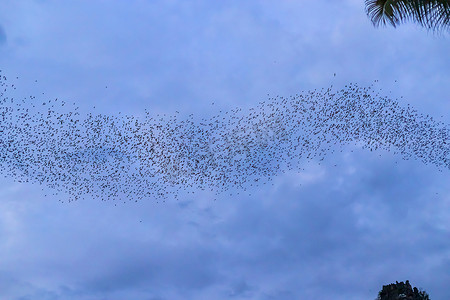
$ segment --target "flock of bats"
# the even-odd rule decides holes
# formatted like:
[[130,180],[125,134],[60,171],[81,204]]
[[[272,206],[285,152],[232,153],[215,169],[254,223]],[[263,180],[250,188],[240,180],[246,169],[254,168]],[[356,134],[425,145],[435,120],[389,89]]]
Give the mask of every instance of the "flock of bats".
[[331,88],[304,92],[288,97],[271,98],[246,111],[238,108],[196,121],[193,115],[152,116],[148,111],[143,117],[78,113],[78,108],[58,99],[39,101],[37,97],[13,98],[15,86],[0,72],[0,161],[2,174],[19,182],[39,183],[54,190],[56,195],[61,192],[68,195],[69,202],[82,197],[98,198],[104,200],[137,201],[143,199],[165,200],[170,196],[177,197],[180,191],[211,190],[218,194],[235,189],[241,190],[267,183],[286,170],[300,170],[304,160],[322,160],[328,154],[351,142],[371,150],[383,149],[400,153],[405,158],[415,158],[443,169],[450,169],[450,130],[446,125],[420,113],[408,106],[403,108],[396,100],[381,96],[370,87],[361,87],[353,83],[335,91]]

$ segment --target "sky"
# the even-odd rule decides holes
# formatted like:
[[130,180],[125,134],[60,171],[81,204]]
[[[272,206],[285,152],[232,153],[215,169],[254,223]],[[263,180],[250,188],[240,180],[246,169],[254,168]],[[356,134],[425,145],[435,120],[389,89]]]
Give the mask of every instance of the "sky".
[[[190,299],[375,299],[383,285],[406,280],[427,291],[433,300],[450,299],[450,168],[416,158],[406,159],[391,148],[370,150],[357,141],[333,146],[324,159],[299,160],[300,167],[282,169],[269,179],[271,184],[245,185],[245,191],[228,183],[226,191],[217,194],[194,185],[164,200],[153,196],[136,200],[121,194],[117,199],[98,200],[94,191],[73,202],[65,190],[52,197],[54,190],[46,184],[20,182],[5,170],[13,166],[14,159],[2,161],[3,171],[0,182],[0,298],[19,300],[31,299],[136,300]],[[9,85],[6,95],[17,98],[33,95],[36,103],[57,98],[68,103],[60,112],[67,114],[76,107],[81,117],[90,114],[135,120],[164,114],[196,122],[225,114],[246,116],[261,102],[332,87],[336,92],[351,84],[374,89],[402,107],[411,106],[424,116],[428,115],[448,129],[450,122],[450,35],[431,33],[413,24],[405,24],[397,28],[374,28],[365,15],[363,0],[277,1],[108,1],[4,0],[0,6],[0,68]],[[241,145],[242,137],[238,131],[227,134]],[[133,182],[122,182],[122,190],[133,189]],[[122,153],[133,155],[134,150],[124,147]],[[448,157],[444,143],[437,149]],[[290,127],[282,122],[280,128]]]

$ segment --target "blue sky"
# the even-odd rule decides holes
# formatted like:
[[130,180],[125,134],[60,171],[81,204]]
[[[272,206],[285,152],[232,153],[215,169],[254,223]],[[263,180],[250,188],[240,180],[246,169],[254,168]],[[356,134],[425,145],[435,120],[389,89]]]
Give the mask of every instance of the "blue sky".
[[[56,201],[69,197],[63,193],[55,197],[45,197],[52,189],[36,184],[18,183],[9,175],[0,180],[0,295],[2,299],[254,299],[374,299],[382,285],[409,279],[412,285],[424,288],[433,299],[449,299],[450,242],[450,172],[414,159],[406,160],[391,151],[381,150],[372,152],[350,143],[323,160],[302,161],[302,168],[278,174],[271,185],[248,188],[251,194],[227,195],[198,190],[163,203],[150,199],[118,205],[88,198],[69,203]],[[111,116],[128,115],[143,117],[145,109],[152,114],[175,114],[207,118],[238,107],[245,111],[274,96],[290,96],[304,91],[356,83],[362,86],[374,85],[380,92],[446,124],[450,124],[450,59],[449,34],[434,35],[410,23],[396,28],[374,28],[366,17],[362,0],[328,1],[7,1],[0,8],[0,69],[17,87],[14,96],[34,95],[41,100],[58,98],[77,105],[81,114],[93,113]]]

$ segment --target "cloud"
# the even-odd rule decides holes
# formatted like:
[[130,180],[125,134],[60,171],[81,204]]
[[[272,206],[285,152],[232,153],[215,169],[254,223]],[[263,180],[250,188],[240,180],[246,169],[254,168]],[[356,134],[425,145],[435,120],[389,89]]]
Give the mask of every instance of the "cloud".
[[0,46],[5,45],[7,41],[7,38],[6,33],[3,27],[2,26],[1,24],[0,27]]
[[[0,223],[0,235],[7,243],[0,244],[0,253],[4,261],[0,275],[0,299],[116,300],[215,299],[373,299],[383,284],[408,279],[416,286],[422,286],[436,299],[450,299],[446,285],[449,281],[448,234],[450,228],[448,170],[438,174],[434,167],[414,160],[405,161],[386,150],[364,151],[349,145],[341,156],[338,148],[319,165],[314,161],[302,169],[277,174],[274,183],[251,188],[252,197],[221,195],[212,203],[213,195],[201,191],[158,205],[151,200],[115,206],[92,198],[64,205],[44,199],[39,186],[16,184],[2,183]],[[354,80],[365,87],[378,77],[385,91],[389,89],[388,81],[399,80],[390,87],[408,100],[398,100],[402,107],[408,102],[424,114],[443,115],[442,121],[450,124],[445,112],[449,110],[448,89],[442,88],[448,80],[448,46],[445,40],[432,39],[406,26],[399,29],[373,29],[362,10],[361,0],[350,0],[337,4],[322,0],[305,4],[297,2],[226,2],[198,1],[189,4],[165,1],[105,4],[97,1],[72,5],[50,2],[32,8],[1,10],[13,15],[8,25],[8,43],[16,36],[28,41],[7,55],[0,56],[0,64],[23,83],[27,76],[34,83],[26,89],[17,88],[24,96],[51,93],[61,99],[74,99],[81,108],[104,104],[103,116],[143,113],[144,109],[171,114],[177,109],[183,117],[193,112],[198,116],[208,118],[235,107],[257,107],[257,102],[267,99],[266,94],[286,96],[317,87],[340,86]],[[74,149],[59,159],[65,164],[74,159],[97,162],[105,159],[125,163],[119,153],[105,147]],[[235,143],[259,149],[244,142],[243,136]],[[404,47],[413,43],[424,45],[420,48]],[[46,131],[40,139],[51,141]],[[13,165],[19,166],[14,156],[9,156]],[[122,130],[133,137],[131,130]]]

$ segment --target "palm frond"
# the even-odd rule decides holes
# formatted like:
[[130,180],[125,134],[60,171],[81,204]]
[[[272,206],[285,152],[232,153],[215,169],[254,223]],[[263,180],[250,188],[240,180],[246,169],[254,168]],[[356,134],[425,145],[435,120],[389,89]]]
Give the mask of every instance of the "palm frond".
[[407,21],[413,21],[430,30],[450,29],[450,0],[365,0],[365,4],[366,12],[375,27],[388,24],[395,27]]

